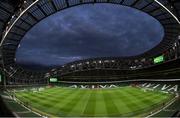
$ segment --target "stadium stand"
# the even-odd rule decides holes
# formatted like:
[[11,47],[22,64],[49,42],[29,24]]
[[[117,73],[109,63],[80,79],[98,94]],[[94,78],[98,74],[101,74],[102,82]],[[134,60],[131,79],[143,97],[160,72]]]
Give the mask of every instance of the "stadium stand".
[[[1,2],[2,10],[7,12],[7,14],[3,14],[4,12],[1,13],[2,17],[7,15],[6,22],[2,22],[2,25],[6,27],[3,31],[8,34],[2,35],[2,41],[3,45],[2,58],[4,64],[5,72],[10,76],[8,80],[11,81],[7,84],[16,83],[22,83],[26,84],[37,83],[32,80],[28,81],[23,80],[23,78],[30,78],[28,77],[37,78],[42,78],[45,73],[41,73],[41,76],[36,75],[34,72],[28,71],[18,65],[14,63],[14,54],[17,47],[25,33],[38,22],[52,14],[62,9],[81,4],[85,3],[88,1],[83,1],[71,3],[73,1],[68,1],[63,4],[61,2],[57,2],[53,0],[38,1],[32,0],[19,0],[15,2],[11,0],[5,0]],[[172,1],[161,1],[161,4],[158,1],[150,2],[149,5],[147,1],[140,1],[141,5],[137,7],[137,3],[141,0],[133,1],[131,2],[135,4],[130,5],[128,1],[125,0],[119,3],[125,5],[135,8],[139,9],[151,15],[157,19],[164,26],[165,30],[165,35],[164,39],[161,44],[157,46],[151,50],[141,55],[133,57],[121,59],[122,58],[105,58],[105,61],[102,57],[102,64],[101,60],[95,59],[90,59],[89,63],[75,63],[75,66],[68,64],[64,65],[59,69],[57,68],[58,71],[55,73],[63,74],[75,71],[80,71],[86,69],[95,69],[99,68],[110,69],[123,69],[128,70],[126,69],[134,70],[151,66],[152,64],[152,58],[159,55],[164,54],[166,61],[175,59],[179,57],[179,42],[178,37],[179,33],[178,31],[179,27],[178,23],[179,13],[177,8],[178,4],[178,0]],[[12,7],[5,8],[2,4],[5,4]],[[172,11],[167,4],[171,4],[173,9]],[[156,11],[154,7],[148,7],[151,6],[156,6],[158,7]],[[150,8],[148,13],[145,8]],[[33,8],[37,10],[38,12],[34,12]],[[18,26],[18,22],[22,24],[21,26]],[[144,6],[142,10],[140,6]],[[164,8],[165,5],[168,9]],[[12,10],[10,13],[7,11]],[[47,82],[44,80],[39,80],[42,81]],[[154,14],[154,9],[156,12]],[[46,72],[49,73],[51,74],[51,72]],[[166,10],[170,9],[170,11]],[[114,63],[113,61],[117,61]],[[33,77],[30,75],[34,75]],[[163,6],[162,10],[161,8]],[[98,1],[93,1],[96,2]],[[18,31],[16,32],[13,31]]]
[[[19,103],[13,100],[13,99],[14,98],[6,93],[1,93],[1,99],[2,101],[0,102],[4,104],[5,102],[5,105],[2,105],[3,107],[1,110],[0,115],[3,116],[8,117],[6,116],[11,117],[15,116],[18,117],[18,116],[25,117],[38,117],[40,116],[34,113],[30,110],[29,110],[23,106],[23,104],[19,102]],[[4,106],[5,106],[7,107],[4,108]]]
[[[113,85],[125,86],[136,83],[137,84],[150,83],[161,84],[162,86],[156,87],[157,91],[161,91],[164,84],[171,84],[171,88],[169,87],[167,90],[171,89],[175,84],[180,85],[179,81],[180,73],[180,28],[179,24],[180,14],[180,0],[153,0],[155,1],[147,0],[126,0],[106,1],[135,8],[147,13],[155,18],[163,25],[165,33],[163,41],[157,46],[141,55],[130,57],[112,57],[94,58],[72,62],[50,70],[46,72],[36,72],[26,69],[15,63],[16,58],[15,54],[22,38],[31,28],[43,19],[61,10],[82,4],[93,3],[104,3],[104,0],[97,0],[93,1],[85,0],[34,0],[0,0],[0,37],[1,41],[0,58],[0,69],[2,77],[2,81],[0,82],[1,88],[0,106],[0,116],[13,117],[11,116],[29,117],[27,116],[35,117],[40,116],[22,106],[28,104],[13,101],[13,96],[7,95],[4,91],[16,89],[16,90],[27,89],[35,89],[39,87],[49,85],[48,87],[57,86],[65,87],[75,85],[79,86],[81,85],[88,84],[91,89],[95,84],[97,87],[108,84],[108,86]],[[180,117],[180,100],[178,97],[177,100],[169,106],[165,108],[162,108],[160,112],[154,115],[156,117],[162,116],[167,117]],[[160,56],[164,56],[164,61],[156,64],[153,62],[154,58]],[[58,78],[57,83],[50,83],[49,78],[54,77]],[[152,108],[157,107],[153,105]],[[138,113],[143,111],[136,111]],[[154,87],[153,85],[148,88]],[[179,93],[179,89],[176,93]]]
[[9,110],[5,104],[1,96],[0,97],[0,116],[3,117],[12,117],[15,116],[11,113],[13,112]]
[[180,101],[180,98],[178,98],[175,102],[168,107],[164,109],[160,112],[154,115],[153,117],[180,117],[180,112],[179,114],[180,110],[180,103],[179,105]]

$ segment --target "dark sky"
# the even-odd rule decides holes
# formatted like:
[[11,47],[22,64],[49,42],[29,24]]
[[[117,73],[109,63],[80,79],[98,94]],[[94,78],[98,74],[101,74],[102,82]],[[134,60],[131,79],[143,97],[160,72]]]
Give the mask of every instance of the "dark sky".
[[16,54],[17,62],[18,64],[34,67],[34,69],[44,69],[44,66],[54,66],[60,65],[76,60],[87,58],[98,57],[121,56],[132,56],[137,55],[149,50],[158,44],[162,40],[163,36],[163,28],[157,20],[146,14],[137,10],[130,8],[118,5],[106,4],[90,4],[70,8],[57,13],[43,20],[36,25],[26,34],[21,43],[20,48],[19,47]]

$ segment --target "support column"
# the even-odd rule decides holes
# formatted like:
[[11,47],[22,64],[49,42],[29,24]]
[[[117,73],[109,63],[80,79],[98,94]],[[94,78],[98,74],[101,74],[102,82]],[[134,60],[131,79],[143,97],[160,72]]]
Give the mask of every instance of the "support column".
[[2,83],[3,89],[6,89],[6,78],[4,70],[3,72],[2,70],[1,75]]

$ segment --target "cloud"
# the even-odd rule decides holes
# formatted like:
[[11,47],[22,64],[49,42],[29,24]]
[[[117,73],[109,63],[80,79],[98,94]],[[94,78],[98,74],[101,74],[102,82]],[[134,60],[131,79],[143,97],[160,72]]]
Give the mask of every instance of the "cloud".
[[163,36],[163,28],[158,21],[144,13],[138,11],[134,9],[118,5],[101,4],[97,4],[93,5],[91,4],[89,5],[83,5],[67,9],[53,15],[45,19],[39,23],[28,32],[25,36],[21,42],[21,46],[18,50],[16,55],[17,63],[21,64],[21,63],[29,65],[33,63],[49,66],[54,65],[61,65],[73,61],[86,58],[98,57],[119,56],[132,56],[137,55],[149,50],[158,44],[162,40]]

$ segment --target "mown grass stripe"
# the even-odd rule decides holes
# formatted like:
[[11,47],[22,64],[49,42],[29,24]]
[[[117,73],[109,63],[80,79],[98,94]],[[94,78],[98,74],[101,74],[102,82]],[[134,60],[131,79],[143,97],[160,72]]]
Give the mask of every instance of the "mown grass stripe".
[[69,107],[74,107],[74,105],[75,105],[77,101],[74,100],[78,98],[76,97],[80,98],[78,97],[82,97],[78,95],[82,95],[81,91],[82,92],[80,89],[78,89],[72,93],[64,99],[60,101],[58,102],[60,103],[58,103],[49,109],[47,109],[53,113],[58,113],[58,115],[60,115],[64,116],[68,115],[68,113],[71,108]]
[[[138,102],[136,100],[136,98],[135,100],[131,94],[127,94],[127,92],[125,91],[118,91],[119,93],[120,94],[116,93],[116,94],[119,98],[122,104],[123,102],[124,104],[124,108],[121,103],[120,105],[121,113],[121,116],[127,116],[125,115],[129,116],[129,114],[131,114],[136,108],[137,110],[139,105]],[[126,109],[128,110],[125,110]]]
[[109,116],[117,116],[117,113],[119,113],[119,111],[115,104],[112,100],[113,99],[111,94],[113,94],[109,91],[103,93],[106,109],[108,117]]
[[96,96],[96,100],[97,100],[96,104],[95,111],[96,116],[100,116],[99,117],[103,116],[107,116],[108,113],[107,112],[106,105],[105,107],[106,102],[105,102],[103,94],[104,90],[100,89],[99,91],[98,89],[98,92]]
[[[115,104],[117,107],[119,111],[119,115],[117,116],[123,116],[124,112],[125,113],[131,112],[131,109],[129,108],[124,100],[128,100],[127,97],[131,97],[129,96],[124,95],[122,94],[127,94],[121,91],[115,91],[114,95],[113,93],[112,96],[114,98],[114,102],[116,102],[116,104]],[[124,97],[124,99],[123,101],[122,99],[122,95]]]
[[83,116],[84,109],[85,109],[88,102],[88,100],[90,96],[90,92],[88,91],[84,91],[83,95],[77,102],[76,106],[73,107],[69,113],[68,117],[71,116]]
[[93,90],[90,92],[91,94],[88,101],[87,105],[84,111],[83,115],[88,116],[94,116],[95,109],[96,101],[96,91],[94,90],[93,92]]

